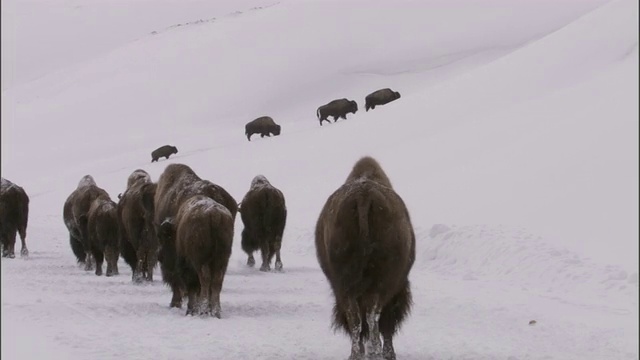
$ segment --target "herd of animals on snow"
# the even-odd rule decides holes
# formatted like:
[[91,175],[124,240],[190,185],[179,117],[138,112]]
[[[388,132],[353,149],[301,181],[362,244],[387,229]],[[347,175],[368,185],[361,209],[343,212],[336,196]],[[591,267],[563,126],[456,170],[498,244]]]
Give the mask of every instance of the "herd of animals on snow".
[[[187,315],[221,317],[220,295],[232,248],[236,214],[240,213],[244,227],[241,236],[241,244],[249,267],[255,266],[254,251],[261,254],[261,271],[270,272],[273,258],[276,272],[284,268],[280,254],[287,215],[284,194],[262,175],[255,176],[246,195],[239,203],[221,186],[201,178],[186,164],[169,164],[155,183],[146,171],[138,168],[128,176],[125,192],[119,194],[117,203],[99,186],[91,175],[85,175],[63,205],[63,221],[69,233],[71,250],[84,269],[101,276],[106,261],[106,276],[118,275],[118,260],[120,255],[131,268],[133,283],[152,281],[155,266],[159,261],[163,281],[172,289],[171,307],[182,308],[183,297],[187,297]],[[370,344],[369,353],[382,354],[385,359],[396,359],[392,338],[409,312],[412,302],[408,276],[415,258],[415,236],[407,208],[378,162],[371,157],[366,156],[357,161],[345,182],[326,200],[315,226],[315,245],[318,262],[329,283],[335,298],[333,324],[349,334],[351,342],[350,359],[361,359],[365,354],[364,341]],[[28,256],[26,237],[30,199],[22,187],[2,177],[0,192],[0,232],[3,258],[15,258],[16,234],[21,238],[21,256]],[[331,115],[336,120],[357,111],[357,102],[339,98],[317,109],[320,126]],[[256,133],[280,135],[280,127],[269,117],[261,117],[245,125],[247,138]],[[366,97],[366,111],[398,99],[400,94],[387,88],[374,92]],[[166,145],[152,152],[152,162],[178,152],[177,147]]]

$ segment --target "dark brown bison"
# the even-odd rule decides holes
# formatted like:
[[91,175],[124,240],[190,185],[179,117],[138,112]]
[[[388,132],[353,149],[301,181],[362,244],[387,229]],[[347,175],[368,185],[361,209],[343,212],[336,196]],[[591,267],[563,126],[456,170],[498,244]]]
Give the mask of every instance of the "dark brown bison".
[[164,157],[167,159],[173,154],[177,154],[178,153],[178,149],[174,146],[168,145],[164,145],[155,150],[151,153],[152,159],[151,163],[152,162],[157,162],[159,158]]
[[237,203],[225,189],[207,180],[201,180],[189,166],[181,164],[172,164],[167,166],[158,181],[155,199],[154,225],[157,232],[160,245],[159,258],[163,279],[171,287],[173,295],[170,305],[172,307],[181,307],[186,282],[197,281],[197,275],[187,267],[183,265],[183,261],[179,260],[176,247],[175,228],[161,225],[167,220],[171,223],[177,224],[175,219],[181,206],[193,196],[201,195],[209,197],[227,208],[234,220],[237,212]]
[[132,270],[132,281],[138,283],[144,280],[153,282],[153,271],[158,259],[158,241],[153,221],[154,209],[154,198],[157,185],[153,183],[149,174],[141,169],[137,169],[128,177],[127,188],[120,198],[118,205],[118,218],[121,225],[121,232],[120,245],[122,257]]
[[246,124],[245,129],[245,134],[250,142],[250,137],[254,134],[260,134],[261,137],[274,135],[275,136],[280,135],[281,130],[281,126],[276,124],[272,118],[268,116],[263,116],[252,121]]
[[252,181],[250,189],[241,202],[243,208],[240,212],[244,227],[242,234],[242,248],[248,255],[247,265],[254,266],[255,262],[253,252],[257,250],[261,251],[262,260],[261,271],[269,271],[271,260],[276,256],[275,266],[276,270],[282,270],[282,264],[280,253],[283,232],[286,224],[287,211],[284,197],[281,191],[273,186],[263,175],[257,175]]
[[29,204],[29,198],[23,188],[4,178],[1,178],[0,191],[0,234],[2,249],[2,257],[16,258],[14,249],[17,232],[21,239],[21,256],[28,256],[29,252],[26,245],[26,231],[28,222]]
[[365,110],[367,111],[370,109],[374,110],[377,105],[383,105],[400,98],[401,96],[399,92],[395,92],[388,88],[378,90],[366,96],[365,101]]
[[63,212],[63,219],[70,235],[70,244],[73,252],[77,259],[78,263],[84,263],[87,271],[92,270],[94,265],[88,237],[88,213],[94,200],[99,199],[109,200],[109,196],[107,192],[96,185],[95,181],[91,175],[85,175],[80,181],[77,187],[69,196],[64,203]]
[[220,293],[231,253],[234,230],[234,218],[228,209],[211,198],[204,195],[195,195],[183,202],[178,211],[175,220],[169,218],[161,224],[161,231],[169,236],[175,237],[175,247],[178,273],[184,283],[188,297],[187,315],[212,315],[220,319],[221,315]]
[[107,264],[106,276],[119,275],[117,264],[119,252],[120,225],[118,220],[117,207],[116,203],[111,200],[100,197],[94,200],[88,212],[88,223],[87,221],[89,247],[96,264],[95,275],[102,275],[102,264],[105,259]]
[[[334,316],[334,327],[345,330],[351,337],[351,359],[362,359],[364,355],[364,339],[370,342],[369,353],[382,354],[385,359],[395,359],[395,352],[392,343],[392,338],[404,318],[408,315],[412,303],[408,275],[415,259],[415,236],[407,209],[402,199],[393,189],[389,180],[377,161],[370,157],[364,157],[356,163],[345,183],[329,197],[322,210],[316,226],[315,241],[318,261],[331,286],[335,297]],[[385,342],[382,346],[380,334]]]
[[329,122],[328,117],[332,115],[334,119],[334,123],[341,117],[346,120],[346,116],[349,112],[355,114],[358,109],[357,104],[355,101],[344,98],[340,99],[334,100],[325,105],[321,106],[317,109],[317,116],[320,122],[321,127],[324,120]]

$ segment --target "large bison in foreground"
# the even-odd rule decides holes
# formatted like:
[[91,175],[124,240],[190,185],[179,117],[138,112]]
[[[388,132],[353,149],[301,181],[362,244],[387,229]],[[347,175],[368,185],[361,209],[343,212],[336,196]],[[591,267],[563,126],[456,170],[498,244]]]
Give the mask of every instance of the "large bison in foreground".
[[[194,294],[200,294],[199,299],[203,300],[207,295],[202,292],[208,289],[217,289],[221,286],[230,254],[230,247],[226,250],[230,235],[227,228],[228,220],[226,213],[216,204],[224,206],[229,211],[232,225],[237,212],[237,203],[225,189],[207,180],[201,180],[189,166],[181,164],[172,164],[167,166],[158,181],[155,197],[154,225],[157,232],[160,244],[159,258],[164,281],[171,286],[173,294],[170,307],[181,307],[184,293],[188,292],[190,296],[188,314],[213,311],[215,316],[220,316],[219,301],[208,308],[200,303],[196,306],[197,300]],[[202,230],[193,241],[189,240],[197,230]],[[205,284],[200,283],[200,278],[212,282]],[[208,298],[215,300],[218,295],[214,293]],[[204,260],[200,255],[206,255]],[[204,223],[210,226],[203,227]]]
[[[377,161],[370,157],[364,157],[356,163],[345,183],[329,197],[322,210],[316,225],[315,240],[318,261],[331,286],[335,297],[334,316],[334,327],[344,329],[351,337],[351,359],[362,359],[365,353],[364,340],[369,341],[369,352],[377,355],[382,354],[385,359],[395,359],[392,338],[409,311],[412,303],[408,275],[415,259],[415,237],[408,211],[402,199],[393,189],[389,180]],[[385,342],[382,346],[380,334]]]
[[261,271],[270,271],[270,261],[276,256],[275,269],[282,270],[282,264],[280,253],[283,232],[286,224],[287,211],[284,196],[280,190],[271,185],[269,181],[262,175],[257,175],[252,181],[250,189],[242,200],[240,213],[244,226],[242,233],[242,248],[248,255],[247,265],[252,266],[256,263],[252,253],[257,250],[261,251],[262,260]]
[[110,200],[109,196],[107,192],[96,185],[95,181],[91,175],[85,175],[79,182],[78,186],[69,196],[64,203],[63,212],[63,220],[69,232],[70,238],[70,244],[73,252],[77,259],[78,263],[84,263],[87,271],[92,270],[94,265],[93,256],[88,235],[88,215],[93,202],[97,199]]
[[280,135],[281,131],[281,126],[275,123],[271,117],[267,116],[263,116],[252,121],[246,124],[245,129],[245,134],[249,142],[251,137],[254,134],[260,134],[261,137],[274,135],[275,136]]
[[400,98],[401,96],[399,92],[395,92],[388,88],[378,90],[366,96],[365,101],[365,110],[367,111],[370,109],[374,110],[376,106],[383,105]]
[[120,198],[118,205],[118,215],[121,228],[121,235],[120,246],[122,255],[125,261],[132,269],[132,281],[138,283],[144,280],[153,282],[153,270],[157,263],[158,241],[153,221],[154,213],[154,198],[157,185],[153,183],[149,174],[140,168],[131,173],[127,181],[127,188]]
[[26,245],[26,231],[28,222],[29,204],[29,198],[23,188],[4,178],[1,178],[0,191],[0,237],[2,248],[2,257],[15,258],[15,248],[16,233],[19,234],[21,241],[21,256],[28,256],[29,252]]
[[317,116],[320,122],[321,127],[324,120],[325,121],[330,122],[327,118],[332,115],[334,119],[334,123],[341,117],[346,120],[346,116],[349,112],[355,114],[358,109],[357,104],[355,101],[344,98],[340,99],[334,100],[325,105],[321,106],[317,109]]

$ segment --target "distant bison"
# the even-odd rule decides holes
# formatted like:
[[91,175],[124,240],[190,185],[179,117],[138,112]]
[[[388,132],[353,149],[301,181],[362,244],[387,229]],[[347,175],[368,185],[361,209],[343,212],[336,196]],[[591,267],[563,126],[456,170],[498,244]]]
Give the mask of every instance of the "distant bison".
[[118,275],[118,270],[117,263],[119,255],[119,249],[120,227],[118,219],[117,208],[117,204],[110,199],[100,197],[93,201],[88,213],[88,220],[87,224],[88,230],[88,238],[89,248],[95,260],[96,264],[95,275],[102,275],[102,264],[105,259],[107,264],[106,276]]
[[317,116],[320,122],[321,127],[324,120],[329,122],[328,117],[332,115],[334,119],[334,123],[341,117],[346,120],[346,114],[351,113],[355,114],[358,109],[357,104],[355,101],[344,98],[335,100],[334,100],[325,105],[321,106],[317,109]]
[[173,154],[177,154],[178,153],[178,149],[174,146],[168,145],[164,145],[166,146],[162,146],[155,150],[151,153],[152,159],[151,163],[152,162],[157,162],[159,158],[164,157],[167,159]]
[[2,257],[16,258],[14,250],[15,245],[16,233],[18,233],[21,239],[21,256],[28,256],[29,252],[26,245],[26,231],[28,222],[29,204],[29,198],[23,188],[4,178],[1,178],[0,193],[0,236],[2,248]]
[[[370,341],[370,353],[381,355],[386,359],[395,359],[395,352],[392,343],[392,338],[409,311],[412,303],[408,275],[415,258],[415,237],[408,211],[403,201],[394,191],[389,180],[377,161],[370,157],[364,157],[356,163],[345,183],[329,197],[320,214],[315,231],[315,244],[319,263],[330,284],[335,296],[334,317],[334,327],[344,329],[351,337],[351,359],[362,359],[364,355],[364,340]],[[380,334],[384,341],[384,348],[381,343]]]
[[222,187],[197,176],[191,168],[182,164],[172,164],[167,166],[157,182],[157,188],[154,199],[155,208],[154,217],[154,224],[160,245],[159,258],[161,266],[163,281],[170,285],[173,295],[170,306],[181,308],[183,295],[186,288],[186,283],[197,280],[197,275],[192,268],[185,266],[185,260],[182,256],[178,256],[176,244],[176,229],[168,224],[180,224],[175,220],[180,208],[191,198],[199,195],[206,196],[227,208],[234,221],[237,211],[237,203],[229,193]]
[[251,135],[256,134],[260,134],[261,137],[275,135],[275,136],[280,135],[281,131],[281,126],[276,124],[272,118],[268,116],[263,116],[252,121],[246,124],[245,129],[245,134],[250,142]]
[[122,256],[132,270],[132,281],[136,282],[147,281],[153,281],[153,270],[157,263],[158,241],[153,221],[154,211],[154,198],[157,185],[153,183],[149,174],[141,169],[137,169],[128,177],[127,188],[120,198],[118,205],[118,216],[121,227],[121,234],[120,245]]
[[63,212],[63,219],[70,235],[70,244],[73,252],[77,259],[78,263],[84,263],[86,271],[93,270],[93,256],[90,250],[90,246],[88,236],[88,214],[94,200],[101,198],[102,199],[108,200],[109,196],[107,192],[96,185],[95,181],[91,175],[85,175],[80,181],[77,187],[69,196],[64,203]]
[[399,92],[395,92],[388,88],[378,90],[366,96],[365,101],[365,110],[367,111],[370,109],[374,110],[377,105],[383,105],[400,98],[401,96]]
[[257,250],[261,251],[262,260],[261,271],[269,271],[272,258],[276,256],[275,266],[276,270],[282,270],[282,262],[280,256],[282,237],[286,222],[287,212],[284,196],[280,190],[272,186],[264,176],[258,175],[252,181],[250,189],[242,200],[242,208],[240,212],[244,227],[242,234],[242,248],[248,255],[247,265],[252,266],[256,263],[252,253]]
[[175,236],[175,242],[178,272],[184,282],[188,297],[187,315],[212,315],[220,319],[221,315],[220,293],[231,253],[234,230],[234,218],[228,209],[211,198],[204,195],[195,195],[183,202],[179,209],[175,220],[169,218],[162,223],[162,231],[169,236]]

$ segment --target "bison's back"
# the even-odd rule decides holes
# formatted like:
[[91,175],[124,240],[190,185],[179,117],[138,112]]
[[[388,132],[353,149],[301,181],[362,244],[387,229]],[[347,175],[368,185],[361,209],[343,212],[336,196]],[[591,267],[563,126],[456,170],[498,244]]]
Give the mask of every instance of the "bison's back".
[[316,228],[316,240],[317,254],[322,268],[334,287],[352,293],[356,297],[369,292],[380,294],[386,293],[391,297],[402,287],[415,258],[415,237],[405,204],[402,200],[392,189],[368,180],[360,180],[353,183],[346,183],[331,196],[322,212]]

